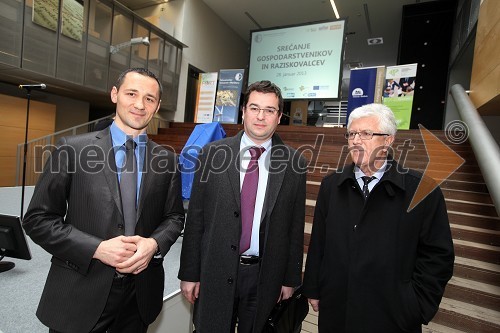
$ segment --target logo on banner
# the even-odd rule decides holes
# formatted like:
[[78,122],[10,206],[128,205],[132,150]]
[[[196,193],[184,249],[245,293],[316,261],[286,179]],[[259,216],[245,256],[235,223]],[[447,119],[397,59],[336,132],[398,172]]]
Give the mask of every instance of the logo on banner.
[[389,69],[388,74],[391,75],[393,77],[397,75],[399,71],[399,69],[395,68],[390,70]]
[[360,88],[355,88],[352,92],[352,96],[355,97],[359,97],[363,96],[363,90]]
[[241,73],[237,73],[235,76],[235,80],[237,81],[241,81],[243,77],[243,74]]

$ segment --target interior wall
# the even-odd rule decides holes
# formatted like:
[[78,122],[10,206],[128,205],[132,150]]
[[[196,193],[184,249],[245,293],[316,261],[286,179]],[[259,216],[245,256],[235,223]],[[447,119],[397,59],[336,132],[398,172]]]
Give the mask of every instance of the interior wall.
[[500,116],[482,116],[483,119],[490,132],[497,143],[500,147]]
[[[472,35],[470,39],[466,44],[450,68],[448,82],[448,92],[454,84],[459,84],[466,90],[470,89],[471,72],[473,59],[475,38]],[[444,120],[444,128],[452,121],[461,119],[451,94],[448,93],[447,97],[445,117]]]
[[500,7],[497,0],[484,0],[481,4],[478,18],[474,58],[471,81],[471,89],[470,98],[480,113],[486,116],[500,116],[500,57],[498,56],[500,53]]
[[[0,94],[0,140],[2,144],[0,148],[0,186],[15,186],[16,182],[16,165],[18,144],[22,144],[25,140],[26,130],[27,99],[23,98]],[[28,128],[28,140],[44,136],[53,133],[55,128],[56,110],[56,105],[35,100],[30,100],[30,106]]]
[[85,123],[89,121],[89,113],[90,103],[88,102],[52,95],[50,95],[47,101],[56,105],[56,115],[55,130],[56,132]]
[[[0,186],[15,186],[17,144],[24,143],[26,120],[27,96],[26,91],[10,84],[0,83],[0,91],[4,94],[0,94],[0,140],[5,143],[0,150]],[[32,140],[87,122],[89,118],[89,103],[74,99],[55,95],[48,93],[43,90],[32,90],[30,102],[30,114],[28,134],[28,140]],[[28,151],[28,168],[32,161]]]
[[205,72],[217,72],[221,69],[248,69],[249,49],[248,43],[227,26],[204,2],[197,0],[179,0],[141,10],[136,13],[144,17],[152,17],[159,16],[173,25],[173,36],[189,47],[183,49],[177,108],[175,113],[170,112],[161,114],[164,118],[180,122],[184,121],[184,113],[189,63]]

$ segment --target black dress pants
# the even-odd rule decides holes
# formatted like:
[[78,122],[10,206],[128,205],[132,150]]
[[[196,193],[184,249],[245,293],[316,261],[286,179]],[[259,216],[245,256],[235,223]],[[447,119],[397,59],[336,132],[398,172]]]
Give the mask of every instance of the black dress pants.
[[258,282],[260,267],[260,263],[249,265],[245,265],[241,264],[239,265],[235,297],[233,307],[233,314],[231,328],[231,333],[235,332],[236,323],[238,323],[237,332],[240,333],[251,333],[253,328],[253,323],[255,318],[257,307],[257,296]]
[[[135,284],[135,278],[132,276],[119,277],[115,276],[105,307],[98,321],[91,331],[91,333],[146,333],[149,325],[145,325],[140,316],[136,299]],[[49,328],[49,333],[59,333],[59,332]]]

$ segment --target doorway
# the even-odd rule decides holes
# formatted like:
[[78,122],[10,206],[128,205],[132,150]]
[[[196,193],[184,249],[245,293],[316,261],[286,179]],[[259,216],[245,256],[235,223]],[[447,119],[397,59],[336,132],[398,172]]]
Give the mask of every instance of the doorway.
[[185,107],[184,122],[194,122],[194,118],[196,109],[196,105],[197,97],[199,82],[199,74],[205,72],[195,67],[190,64],[188,66],[188,75],[186,93]]

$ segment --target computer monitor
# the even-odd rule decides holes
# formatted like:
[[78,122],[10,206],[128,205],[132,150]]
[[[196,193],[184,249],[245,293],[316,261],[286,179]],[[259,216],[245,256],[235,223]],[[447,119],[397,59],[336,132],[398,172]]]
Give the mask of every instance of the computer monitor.
[[31,255],[29,247],[27,243],[25,235],[21,226],[21,222],[19,217],[0,214],[0,273],[11,269],[16,265],[14,263],[10,262],[1,261],[5,257],[9,257],[27,260],[31,260]]

